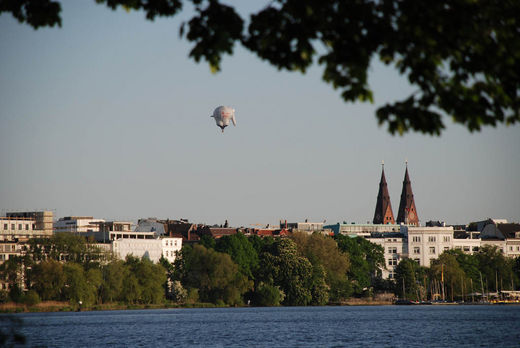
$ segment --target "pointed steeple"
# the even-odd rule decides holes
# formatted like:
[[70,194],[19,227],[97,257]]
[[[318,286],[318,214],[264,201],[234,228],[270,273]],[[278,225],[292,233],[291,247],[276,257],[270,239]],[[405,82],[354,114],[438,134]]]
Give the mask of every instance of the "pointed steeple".
[[382,162],[382,171],[375,211],[374,215],[373,224],[395,224],[395,222],[393,214],[389,195],[388,191],[387,184],[384,172],[384,162]]
[[402,190],[401,198],[398,213],[397,222],[398,224],[403,223],[407,225],[412,225],[419,226],[419,221],[418,216],[414,200],[414,196],[412,190],[411,183],[408,172],[407,161],[406,162],[406,167]]

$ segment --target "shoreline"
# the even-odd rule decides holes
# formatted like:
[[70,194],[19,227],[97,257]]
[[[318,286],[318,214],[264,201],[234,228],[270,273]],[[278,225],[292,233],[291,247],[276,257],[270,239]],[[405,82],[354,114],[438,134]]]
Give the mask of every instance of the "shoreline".
[[[221,306],[211,303],[188,303],[180,304],[174,303],[152,304],[127,304],[111,303],[95,305],[84,307],[79,310],[78,306],[72,306],[69,302],[49,301],[43,301],[38,304],[32,306],[28,306],[20,303],[9,302],[0,304],[0,314],[33,313],[58,312],[79,312],[121,310],[163,309],[176,308],[182,309],[195,308],[232,308],[232,306]],[[379,306],[394,305],[391,301],[372,300],[360,299],[351,299],[351,300],[328,304],[327,306]],[[244,305],[239,307],[252,307]]]

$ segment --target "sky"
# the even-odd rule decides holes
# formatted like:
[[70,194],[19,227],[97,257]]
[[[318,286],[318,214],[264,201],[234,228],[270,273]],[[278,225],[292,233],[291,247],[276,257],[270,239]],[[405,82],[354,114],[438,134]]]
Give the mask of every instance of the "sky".
[[[149,217],[176,219],[185,218],[197,223],[222,224],[227,219],[232,226],[256,226],[277,223],[281,220],[367,223],[373,219],[383,160],[393,211],[397,217],[406,159],[420,222],[432,220],[463,224],[492,217],[520,222],[520,126],[488,128],[474,134],[445,118],[446,129],[439,138],[417,133],[393,136],[377,124],[375,110],[384,103],[408,96],[414,89],[393,69],[374,63],[370,70],[370,82],[375,98],[374,104],[345,103],[337,91],[321,80],[321,67],[315,66],[305,74],[280,71],[237,45],[233,55],[223,57],[222,72],[213,75],[205,62],[197,63],[188,57],[190,44],[178,36],[179,23],[189,18],[190,8],[178,17],[148,21],[142,12],[113,11],[92,1],[62,2],[62,27],[35,30],[14,20],[8,13],[0,16],[0,214],[11,211],[53,210],[56,218],[74,215],[126,221]],[[218,105],[231,105],[236,111],[237,127],[229,126],[223,134],[210,116]],[[266,4],[257,1],[256,8],[240,8],[243,14],[257,10]]]

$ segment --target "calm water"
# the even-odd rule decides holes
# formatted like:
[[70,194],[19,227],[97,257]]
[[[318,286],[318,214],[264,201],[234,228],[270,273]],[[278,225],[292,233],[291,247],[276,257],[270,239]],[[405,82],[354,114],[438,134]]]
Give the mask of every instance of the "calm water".
[[520,347],[520,306],[381,306],[361,307],[304,307],[258,308],[186,309],[85,312],[77,313],[40,313],[18,314],[14,316],[23,320],[22,333],[26,335],[28,346],[68,347],[125,346],[198,346],[229,347],[318,347],[479,347]]

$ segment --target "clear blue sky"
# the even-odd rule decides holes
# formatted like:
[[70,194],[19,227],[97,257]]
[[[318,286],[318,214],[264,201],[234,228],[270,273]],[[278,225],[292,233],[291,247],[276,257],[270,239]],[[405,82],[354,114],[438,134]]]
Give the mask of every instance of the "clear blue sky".
[[[375,104],[345,104],[333,89],[322,81],[319,67],[310,70],[306,75],[279,71],[237,46],[234,56],[225,56],[221,73],[212,75],[206,63],[197,64],[188,57],[190,45],[178,37],[179,24],[189,13],[177,18],[146,21],[143,13],[110,10],[91,1],[63,3],[63,28],[35,29],[19,24],[7,14],[0,15],[0,211],[53,209],[57,217],[72,215],[92,215],[99,218],[129,220],[152,216],[162,218],[187,218],[194,222],[223,223],[226,218],[233,226],[276,223],[282,218],[290,221],[365,222],[373,219],[382,163],[384,159],[394,216],[397,212],[407,158],[418,213],[422,223],[432,219],[461,224],[491,217],[520,221],[520,127],[496,127],[474,134],[446,119],[447,129],[440,138],[411,133],[402,137],[389,135],[384,127],[378,127],[374,112],[379,105],[408,95],[412,88],[394,71],[375,63],[371,70],[371,84],[375,93]],[[218,105],[230,105],[236,109],[237,127],[229,126],[223,135],[209,116]]]

